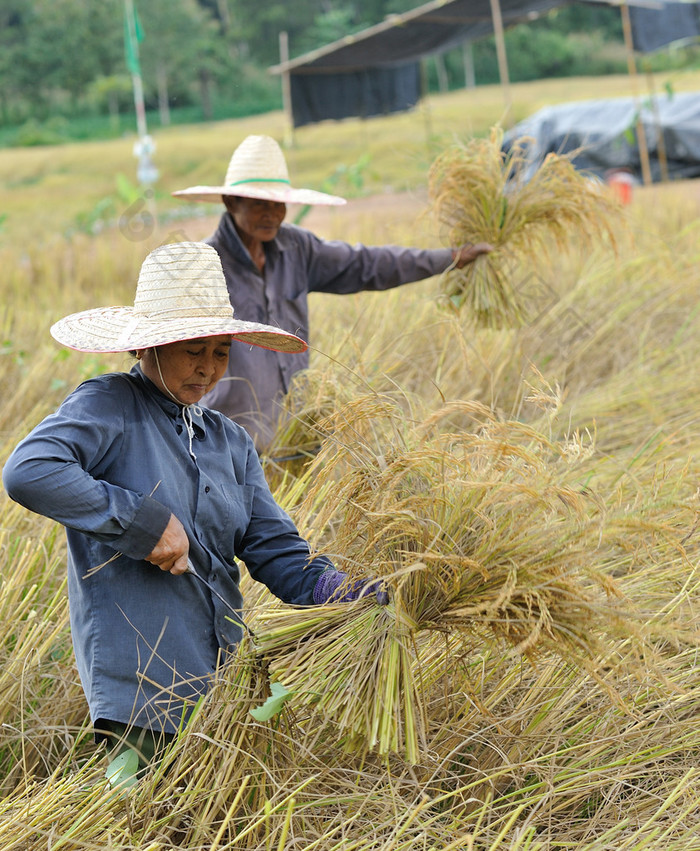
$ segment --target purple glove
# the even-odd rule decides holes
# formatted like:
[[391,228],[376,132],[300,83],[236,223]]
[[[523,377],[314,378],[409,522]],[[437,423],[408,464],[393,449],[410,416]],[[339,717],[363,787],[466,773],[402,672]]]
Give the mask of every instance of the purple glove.
[[[320,605],[326,603],[349,602],[374,593],[379,604],[386,605],[389,601],[388,593],[381,587],[381,581],[376,581],[369,583],[365,580],[357,580],[351,583],[347,583],[348,575],[344,572],[330,569],[324,571],[320,576],[313,590],[313,599],[315,604]],[[341,592],[339,587],[345,583],[345,586]]]

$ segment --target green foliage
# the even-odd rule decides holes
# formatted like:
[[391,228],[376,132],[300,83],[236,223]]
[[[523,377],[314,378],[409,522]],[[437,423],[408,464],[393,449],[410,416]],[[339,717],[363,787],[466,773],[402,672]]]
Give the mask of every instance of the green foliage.
[[[419,5],[413,0],[347,0],[324,4],[317,0],[295,0],[293,17],[284,1],[261,3],[256,0],[135,0],[144,36],[138,47],[149,126],[180,122],[175,110],[188,110],[191,122],[255,114],[281,106],[280,80],[265,73],[268,66],[279,62],[279,33],[286,30],[292,57],[382,21],[388,14],[405,12]],[[84,0],[4,0],[0,9],[0,127],[13,127],[13,133],[0,133],[0,145],[56,144],[66,139],[103,138],[134,128],[132,84],[125,60],[122,0],[89,3]],[[553,10],[534,22],[511,29],[505,34],[511,81],[625,71],[619,10],[608,6],[575,4]],[[473,44],[476,81],[481,85],[499,81],[494,38],[484,38]],[[461,46],[443,55],[448,88],[463,87],[466,76]],[[682,62],[698,62],[698,49],[687,48],[683,51],[653,56],[653,67],[682,67]],[[79,129],[49,127],[46,123],[53,115],[79,122]],[[434,62],[428,63],[430,89],[440,87]],[[87,123],[86,119],[99,117],[102,123]]]
[[42,123],[33,118],[30,119],[17,129],[14,139],[14,144],[23,147],[58,144],[65,140],[65,131],[69,123],[60,116],[54,116]]
[[[530,24],[516,27],[506,33],[505,38],[509,77],[512,82],[560,77],[583,76],[599,76],[605,74],[626,73],[626,61],[622,44],[611,42],[599,31],[569,33]],[[495,41],[491,37],[474,44],[475,75],[477,84],[494,83],[499,82],[499,74]],[[462,57],[455,54],[449,58],[448,69],[452,68],[452,77],[459,79]]]

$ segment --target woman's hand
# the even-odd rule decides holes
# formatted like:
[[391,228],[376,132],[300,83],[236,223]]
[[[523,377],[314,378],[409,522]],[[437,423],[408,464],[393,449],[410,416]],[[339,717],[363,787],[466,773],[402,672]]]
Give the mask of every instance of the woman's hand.
[[163,571],[171,572],[176,575],[183,574],[187,571],[189,548],[189,542],[184,527],[174,514],[171,513],[169,521],[160,539],[152,551],[145,560],[157,566]]
[[480,242],[475,244],[466,243],[458,248],[453,249],[452,254],[454,266],[459,269],[474,261],[479,256],[490,252],[494,249],[491,244],[484,242]]

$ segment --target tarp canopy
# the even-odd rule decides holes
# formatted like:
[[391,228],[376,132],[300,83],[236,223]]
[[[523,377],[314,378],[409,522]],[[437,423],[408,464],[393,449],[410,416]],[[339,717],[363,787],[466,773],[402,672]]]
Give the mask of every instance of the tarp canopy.
[[[491,0],[433,0],[408,12],[387,17],[383,22],[269,69],[272,74],[289,74],[292,120],[295,127],[328,119],[340,119],[353,116],[366,117],[406,110],[416,105],[421,97],[419,61],[423,58],[492,34],[494,30]],[[531,20],[555,7],[566,5],[570,0],[501,0],[500,7],[504,28]]]
[[[420,60],[460,45],[492,35],[495,30],[492,0],[432,0],[408,12],[389,16],[381,23],[270,68],[270,73],[287,75],[289,83],[291,119],[295,127],[324,120],[387,114],[408,109],[416,105],[421,98]],[[697,35],[697,3],[668,2],[664,0],[626,0],[630,9],[633,34],[641,51],[657,49],[660,41],[666,44],[678,38],[679,32],[691,38]],[[572,0],[499,0],[495,3],[504,29],[533,20],[554,8],[569,5]],[[584,0],[618,6],[622,0]]]
[[642,106],[635,98],[620,98],[579,102],[546,107],[518,124],[504,136],[503,147],[507,152],[517,138],[528,137],[526,177],[534,173],[546,155],[551,152],[571,155],[576,167],[604,179],[610,170],[625,169],[641,183],[642,173],[635,123],[638,115],[644,126],[653,182],[666,179],[662,172],[663,162],[667,164],[669,179],[700,178],[700,92],[667,95],[658,95],[645,100]]
[[641,53],[651,53],[676,42],[688,42],[700,38],[700,2],[667,2],[663,0],[661,9],[654,5],[630,9],[630,16],[634,49]]
[[[466,41],[472,41],[493,34],[492,8],[490,0],[433,0],[406,13],[388,16],[383,22],[353,35],[348,36],[282,64],[270,68],[271,73],[317,74],[359,71],[371,67],[387,67],[415,61],[438,52],[443,52]],[[569,0],[501,0],[500,7],[504,28],[533,19],[553,8],[568,4]]]

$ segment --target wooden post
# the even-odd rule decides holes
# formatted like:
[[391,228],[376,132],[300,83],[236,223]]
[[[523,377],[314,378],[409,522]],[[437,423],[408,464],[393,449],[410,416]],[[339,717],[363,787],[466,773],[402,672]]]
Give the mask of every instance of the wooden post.
[[659,163],[661,182],[668,182],[669,178],[668,163],[663,128],[661,123],[656,95],[653,73],[649,67],[646,68],[647,86],[651,100],[657,136],[657,151]]
[[[624,39],[627,55],[628,72],[632,81],[634,100],[639,103],[638,94],[639,88],[637,71],[635,59],[630,17],[628,4],[623,0],[620,6]],[[644,185],[650,185],[652,181],[648,147],[643,123],[640,112],[637,117],[636,126],[642,176]]]
[[438,83],[438,88],[441,93],[447,92],[449,87],[448,81],[448,77],[443,54],[436,54],[434,57],[436,72]]
[[[285,145],[288,147],[293,147],[295,142],[294,135],[294,126],[292,106],[290,76],[288,71],[283,71],[281,75],[282,85],[282,89],[283,109],[287,119],[287,125],[285,128]],[[281,64],[286,64],[289,60],[288,34],[286,30],[279,33],[279,42],[280,60]]]
[[490,0],[498,62],[500,80],[504,96],[505,104],[504,127],[509,128],[513,125],[512,104],[510,94],[508,69],[504,38],[504,33],[501,10],[499,0]]
[[428,74],[427,70],[426,59],[424,58],[419,60],[420,79],[420,93],[426,140],[426,148],[430,158],[432,155],[432,138],[433,134],[431,109],[428,100]]
[[475,77],[475,72],[473,52],[473,47],[470,41],[463,42],[462,51],[465,79],[465,88],[474,88],[476,84]]

